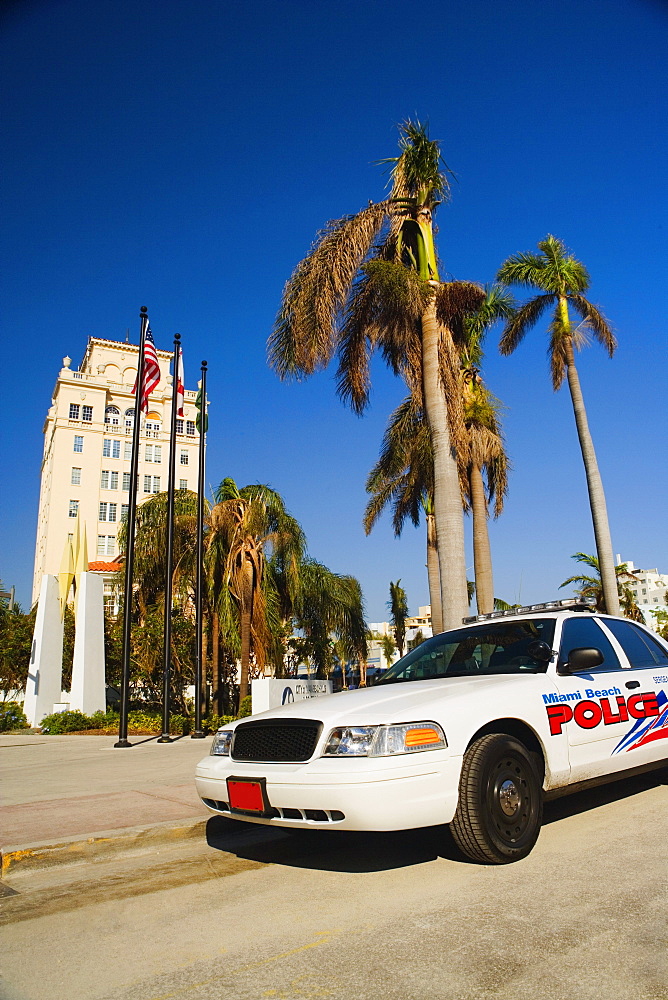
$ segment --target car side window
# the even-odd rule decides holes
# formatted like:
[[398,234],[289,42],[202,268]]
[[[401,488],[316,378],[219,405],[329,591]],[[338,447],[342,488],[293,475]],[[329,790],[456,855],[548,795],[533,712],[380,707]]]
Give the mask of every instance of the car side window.
[[668,666],[668,654],[649,636],[630,622],[619,619],[605,619],[605,626],[611,631],[622,647],[632,666],[638,668],[664,666]]
[[568,663],[570,650],[577,648],[598,648],[602,653],[604,658],[601,664],[584,672],[588,673],[615,670],[621,669],[620,661],[609,640],[596,621],[583,613],[580,617],[566,619],[562,628],[561,645],[559,661],[560,665]]

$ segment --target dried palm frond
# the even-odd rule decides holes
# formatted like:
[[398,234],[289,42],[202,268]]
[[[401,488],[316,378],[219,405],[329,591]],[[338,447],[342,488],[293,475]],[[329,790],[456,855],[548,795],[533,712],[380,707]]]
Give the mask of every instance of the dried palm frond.
[[460,281],[442,282],[437,289],[435,294],[436,312],[439,322],[448,326],[453,320],[476,312],[481,306],[485,299],[485,291],[483,287],[473,282]]
[[358,213],[330,222],[318,235],[309,254],[302,260],[285,286],[281,305],[268,346],[269,361],[281,378],[309,375],[327,365],[335,352],[337,318],[344,308],[356,273],[368,255],[388,215],[388,203],[371,204]]

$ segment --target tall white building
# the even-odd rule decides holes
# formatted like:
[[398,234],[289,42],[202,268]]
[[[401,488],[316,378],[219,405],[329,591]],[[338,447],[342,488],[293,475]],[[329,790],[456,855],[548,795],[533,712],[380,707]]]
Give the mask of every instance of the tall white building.
[[[78,370],[71,369],[71,358],[64,357],[44,426],[44,444],[33,584],[33,602],[37,600],[43,574],[58,574],[67,536],[72,534],[77,512],[87,533],[89,559],[96,562],[96,570],[119,554],[117,531],[127,510],[134,415],[133,389],[136,377],[139,347],[91,337]],[[142,413],[137,503],[167,489],[173,377],[169,374],[172,352],[157,350],[162,378],[149,399],[149,412]],[[199,436],[196,427],[195,391],[185,390],[184,417],[177,420],[176,488],[197,490]]]
[[[666,601],[668,594],[668,574],[660,574],[656,568],[650,569],[644,569],[636,568],[633,561],[626,561],[628,573],[621,575],[621,581],[623,585],[631,590],[647,624],[652,628],[656,628],[656,618],[651,614],[651,610],[667,610]],[[617,565],[621,564],[622,560],[618,554],[617,559]]]

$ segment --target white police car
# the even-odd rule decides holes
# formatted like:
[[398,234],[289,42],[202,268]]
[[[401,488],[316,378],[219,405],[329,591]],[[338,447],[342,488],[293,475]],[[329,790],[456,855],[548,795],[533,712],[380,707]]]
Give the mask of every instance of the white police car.
[[507,863],[527,856],[538,838],[544,797],[593,780],[603,780],[662,762],[668,746],[668,644],[644,626],[620,618],[596,614],[578,601],[556,601],[464,620],[463,627],[432,637],[398,661],[376,686],[326,696],[272,710],[229,725],[215,735],[210,755],[197,765],[196,784],[201,799],[211,811],[233,819],[292,828],[386,831],[448,823],[462,852],[484,863]]

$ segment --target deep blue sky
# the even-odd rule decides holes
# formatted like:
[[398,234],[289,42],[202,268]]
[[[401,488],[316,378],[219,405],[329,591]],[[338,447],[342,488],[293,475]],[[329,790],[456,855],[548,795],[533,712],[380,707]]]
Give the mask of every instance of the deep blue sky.
[[[444,270],[456,278],[489,281],[508,254],[530,249],[549,232],[561,237],[592,273],[591,295],[613,322],[620,344],[613,361],[595,344],[580,356],[579,368],[608,501],[614,551],[644,567],[668,571],[666,532],[666,244],[668,8],[658,0],[475,0],[417,5],[397,0],[340,0],[332,6],[299,0],[234,4],[217,0],[20,0],[5,6],[0,34],[0,81],[3,101],[2,240],[2,313],[6,404],[2,450],[2,527],[0,575],[29,604],[44,418],[63,354],[79,364],[89,335],[137,341],[139,307],[147,304],[157,345],[169,349],[175,331],[183,336],[187,387],[195,387],[202,358],[210,364],[211,424],[208,477],[213,485],[229,474],[240,484],[263,481],[277,488],[306,529],[311,553],[336,571],[356,574],[364,587],[369,621],[384,620],[389,581],[401,578],[412,610],[428,602],[423,529],[408,527],[398,542],[385,521],[366,539],[361,526],[366,475],[376,458],[387,416],[403,395],[401,384],[376,365],[372,408],[362,420],[337,401],[331,371],[302,384],[282,385],[266,365],[266,344],[284,283],[323,223],[384,196],[386,177],[376,161],[396,152],[396,122],[413,115],[427,120],[459,182],[437,218]],[[546,356],[547,331],[538,326],[511,359],[497,355],[498,331],[488,338],[485,374],[489,387],[506,404],[505,431],[513,468],[506,512],[492,528],[496,594],[506,600],[537,601],[565,595],[557,585],[576,570],[570,554],[594,549],[585,483],[567,390],[552,393]]]

